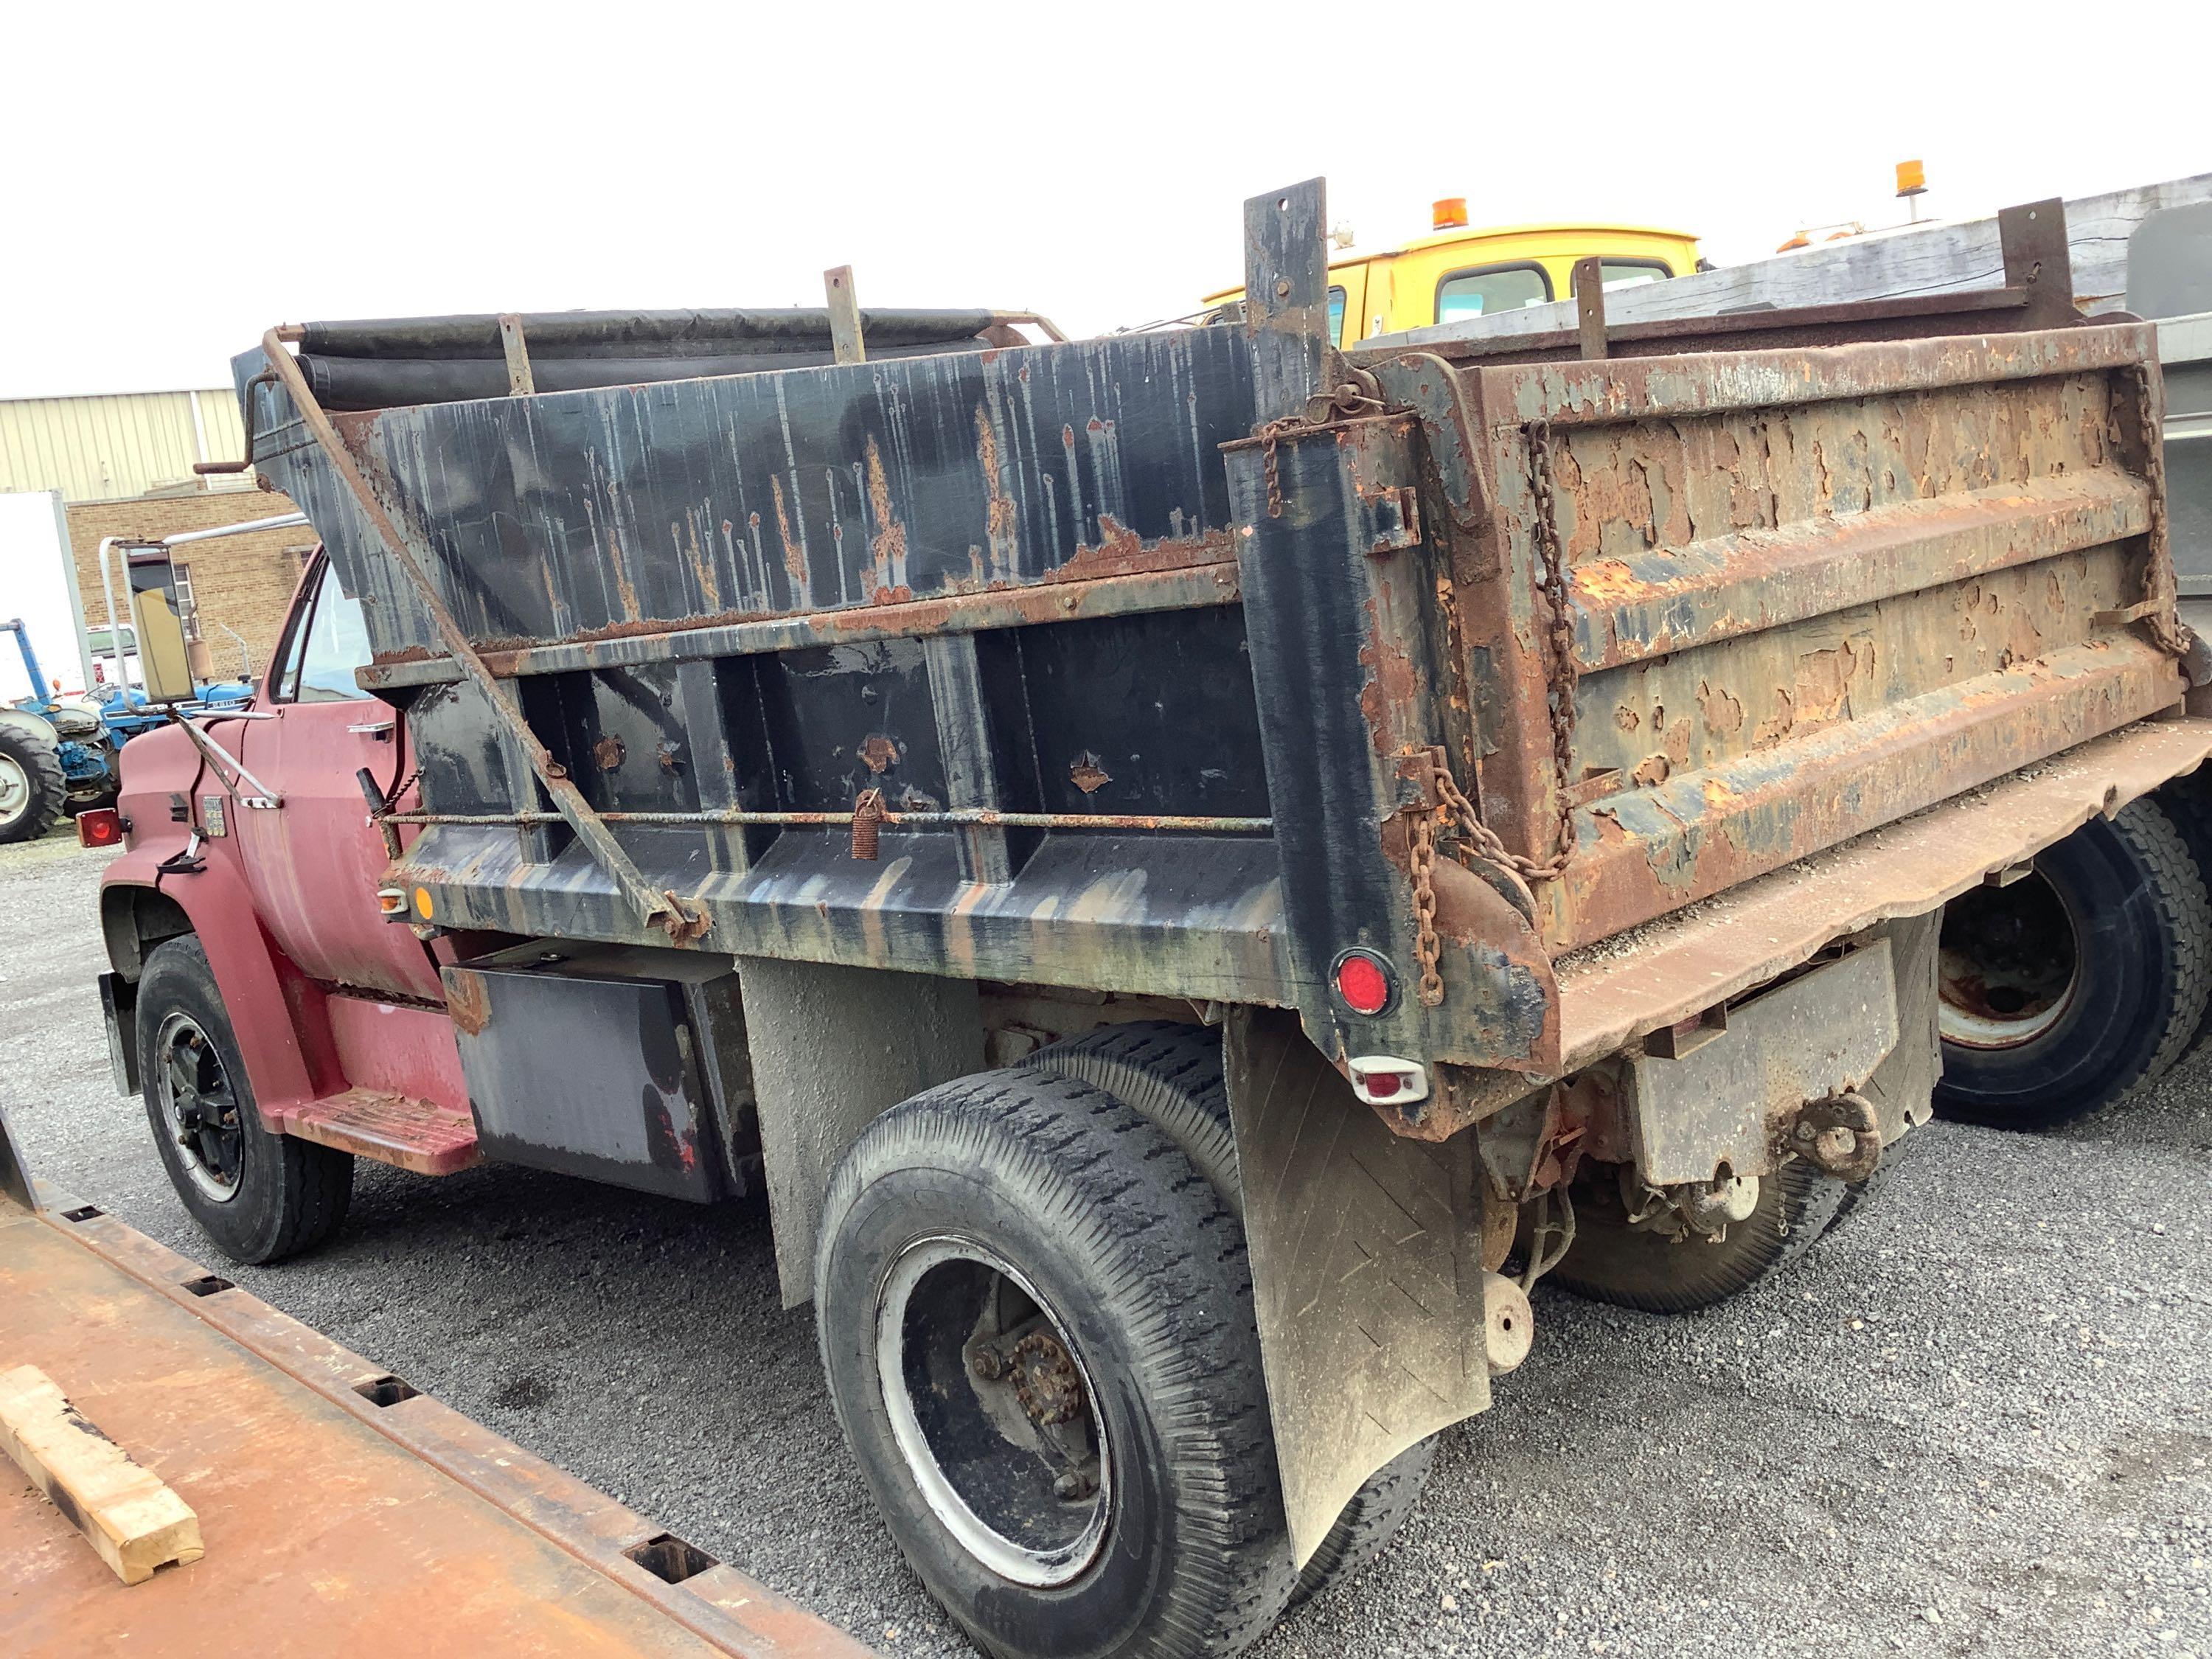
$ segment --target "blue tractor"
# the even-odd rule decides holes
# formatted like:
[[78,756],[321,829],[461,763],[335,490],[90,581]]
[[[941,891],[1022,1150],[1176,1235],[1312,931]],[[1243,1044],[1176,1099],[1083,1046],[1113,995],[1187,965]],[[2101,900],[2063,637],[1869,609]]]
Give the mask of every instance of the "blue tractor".
[[[108,689],[101,697],[58,695],[45,677],[26,626],[19,618],[0,623],[0,632],[13,632],[32,690],[31,695],[0,709],[0,844],[35,839],[52,827],[58,815],[112,805],[119,787],[119,750],[127,739],[166,720],[165,707],[149,707],[143,691],[127,685]],[[200,713],[241,702],[253,696],[252,684],[241,682],[206,686],[194,702],[180,706],[184,713]]]

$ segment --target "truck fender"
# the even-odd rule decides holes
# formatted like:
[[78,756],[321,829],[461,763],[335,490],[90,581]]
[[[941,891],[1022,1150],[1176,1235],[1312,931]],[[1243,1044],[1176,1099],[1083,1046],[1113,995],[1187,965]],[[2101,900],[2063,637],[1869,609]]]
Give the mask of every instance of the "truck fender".
[[59,740],[56,727],[45,718],[25,710],[0,707],[0,725],[21,730],[50,748],[58,747]]
[[150,950],[167,939],[190,933],[200,939],[232,1024],[258,1109],[268,1127],[277,1128],[283,1112],[344,1085],[318,1086],[317,1079],[335,1079],[337,1069],[320,990],[284,960],[257,924],[251,893],[239,872],[212,860],[195,873],[161,875],[155,871],[157,848],[136,849],[110,868],[100,897],[101,924],[111,965],[134,988]]
[[978,989],[973,981],[844,965],[742,956],[736,957],[778,1271],[785,1307],[795,1307],[811,1300],[817,1236],[830,1178],[860,1131],[879,1114],[921,1091],[984,1069],[984,1033]]

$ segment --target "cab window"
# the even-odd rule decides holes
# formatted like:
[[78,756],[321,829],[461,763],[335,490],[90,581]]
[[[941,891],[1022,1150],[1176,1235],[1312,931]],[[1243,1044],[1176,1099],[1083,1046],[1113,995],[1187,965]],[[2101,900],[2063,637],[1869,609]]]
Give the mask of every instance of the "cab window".
[[1328,290],[1328,337],[1331,343],[1334,344],[1341,341],[1343,323],[1347,302],[1347,290],[1342,286],[1332,286]]
[[1440,280],[1437,293],[1436,321],[1444,323],[1546,303],[1553,298],[1549,278],[1540,266],[1531,263],[1515,263],[1463,270],[1449,273]]
[[1674,273],[1664,262],[1654,259],[1605,259],[1601,262],[1601,289],[1608,292],[1620,289],[1642,285],[1670,278]]
[[369,696],[356,684],[355,672],[370,663],[371,652],[359,601],[343,594],[326,559],[318,568],[308,599],[297,615],[287,641],[275,695],[277,701],[307,703],[362,699]]

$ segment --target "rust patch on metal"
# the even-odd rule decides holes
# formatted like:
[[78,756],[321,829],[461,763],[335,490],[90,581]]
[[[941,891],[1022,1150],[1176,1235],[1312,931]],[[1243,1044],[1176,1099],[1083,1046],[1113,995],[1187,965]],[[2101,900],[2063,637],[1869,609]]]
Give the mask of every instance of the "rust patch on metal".
[[895,740],[883,734],[871,734],[860,747],[860,757],[872,774],[881,775],[897,763],[899,757],[898,747]]
[[608,734],[598,739],[592,747],[594,763],[601,771],[611,771],[620,767],[626,755],[626,748],[622,738],[617,734]]
[[804,546],[793,532],[781,475],[770,477],[771,496],[777,532],[783,551],[782,562],[795,599],[811,597],[811,585]]
[[490,1012],[485,983],[480,975],[465,969],[454,973],[447,982],[447,1007],[456,1027],[463,1033],[472,1036],[480,1035],[488,1026]]
[[1741,727],[1745,718],[1742,702],[1723,688],[1715,689],[1700,681],[1698,694],[1699,706],[1709,732],[1718,736],[1730,735]]
[[868,499],[873,531],[871,540],[872,567],[872,592],[877,603],[895,602],[895,597],[911,598],[911,590],[906,586],[907,539],[905,528],[894,512],[886,471],[874,434],[869,434],[866,440],[866,463]]
[[1112,781],[1110,775],[1101,768],[1098,757],[1086,750],[1079,755],[1070,767],[1070,779],[1076,787],[1087,796]]
[[1101,512],[1097,516],[1099,539],[1095,544],[1080,544],[1070,557],[1044,577],[1046,580],[1067,581],[1151,572],[1233,560],[1236,556],[1232,533],[1225,529],[1206,532],[1190,538],[1163,538],[1148,544],[1136,531],[1122,526],[1113,515]]
[[978,461],[984,475],[988,495],[986,529],[991,568],[1001,578],[1011,577],[1018,567],[1017,528],[1018,506],[1004,483],[997,436],[986,405],[978,403],[975,412]]
[[1402,745],[1397,733],[1395,711],[1412,705],[1419,690],[1413,661],[1401,646],[1384,634],[1378,618],[1376,602],[1371,597],[1364,605],[1369,626],[1368,637],[1358,652],[1358,662],[1367,671],[1358,701],[1376,753],[1385,756],[1395,756]]

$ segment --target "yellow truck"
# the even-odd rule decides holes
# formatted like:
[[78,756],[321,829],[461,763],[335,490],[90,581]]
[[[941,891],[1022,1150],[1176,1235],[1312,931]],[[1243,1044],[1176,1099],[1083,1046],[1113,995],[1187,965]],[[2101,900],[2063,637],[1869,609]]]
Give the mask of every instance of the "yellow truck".
[[[1683,231],[1639,226],[1564,223],[1470,229],[1462,198],[1447,198],[1434,204],[1432,234],[1395,249],[1349,255],[1328,262],[1328,322],[1332,340],[1342,349],[1377,335],[1534,306],[1571,296],[1577,261],[1594,255],[1602,259],[1603,285],[1608,290],[1688,273],[1700,268],[1697,240]],[[1240,286],[1205,295],[1205,304],[1217,312],[1243,301]]]

